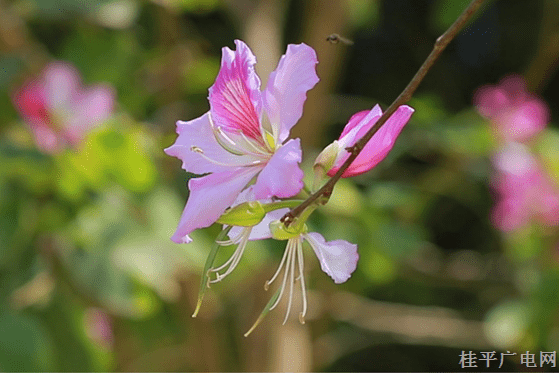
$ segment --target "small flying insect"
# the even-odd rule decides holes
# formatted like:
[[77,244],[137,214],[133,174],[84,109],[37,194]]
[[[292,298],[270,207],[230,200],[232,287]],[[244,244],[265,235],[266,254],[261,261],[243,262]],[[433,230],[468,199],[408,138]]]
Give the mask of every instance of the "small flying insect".
[[353,45],[354,43],[352,40],[345,38],[335,33],[330,35],[325,40],[333,44],[338,44],[336,43],[341,42],[344,44],[349,45]]

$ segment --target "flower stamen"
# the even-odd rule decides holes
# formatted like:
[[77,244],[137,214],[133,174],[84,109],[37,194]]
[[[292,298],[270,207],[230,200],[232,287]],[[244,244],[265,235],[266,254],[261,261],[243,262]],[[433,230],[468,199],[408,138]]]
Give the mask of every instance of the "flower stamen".
[[[242,256],[245,250],[252,228],[253,227],[249,227],[244,229],[238,236],[231,240],[225,241],[216,242],[221,245],[221,242],[225,242],[226,243],[230,242],[234,243],[238,243],[238,245],[234,252],[231,256],[225,263],[220,266],[216,268],[211,268],[208,272],[208,277],[210,273],[215,273],[217,279],[210,279],[208,283],[216,283],[221,281],[233,271],[239,263]],[[227,268],[224,273],[220,274],[219,271],[221,271],[226,268]]]
[[262,153],[262,149],[258,148],[253,142],[253,141],[248,138],[241,129],[240,131],[239,129],[239,133],[249,146],[257,152],[257,154],[261,154]]
[[[250,155],[254,156],[261,157],[267,153],[262,149],[260,149],[251,142],[244,134],[242,130],[238,130],[239,137],[237,142],[232,139],[221,127],[215,125],[210,114],[209,119],[210,125],[214,134],[215,139],[222,148],[231,153],[238,156],[245,155]],[[255,152],[249,151],[251,150],[246,148],[249,146],[256,151]]]
[[[284,269],[283,281],[279,290],[279,294],[275,302],[269,309],[270,310],[274,309],[279,303],[285,290],[288,277],[289,279],[289,297],[285,317],[283,323],[284,325],[286,323],[290,313],[293,301],[294,283],[299,280],[301,280],[301,285],[303,305],[303,309],[299,316],[299,320],[303,325],[305,322],[304,318],[307,311],[307,299],[304,278],[304,266],[302,248],[302,244],[303,238],[300,236],[288,240],[285,252],[277,271],[271,279],[265,283],[265,289],[268,290],[269,286],[278,276],[280,272]],[[298,272],[297,279],[296,276],[296,268]]]
[[266,291],[269,289],[269,285],[274,281],[279,274],[281,270],[288,255],[289,241],[288,242],[287,247],[285,251],[284,250],[284,254],[280,263],[277,270],[273,276],[270,280],[266,281],[264,287]]
[[217,165],[227,167],[249,167],[263,163],[264,161],[260,160],[256,160],[243,164],[231,164],[220,162],[211,158],[204,154],[204,150],[199,147],[195,146],[191,146],[190,150],[198,154],[205,159],[210,162]]
[[[286,268],[284,272],[284,275],[278,298],[274,304],[270,307],[270,310],[272,310],[278,305],[280,300],[281,300],[283,293],[284,292],[287,279],[289,272],[289,263],[291,262],[292,254],[292,242],[293,241],[289,240],[286,247],[287,257],[286,262],[285,264]],[[283,265],[283,260],[282,263]]]
[[299,277],[301,280],[301,286],[303,305],[303,311],[299,315],[299,320],[301,324],[305,324],[304,318],[306,314],[307,310],[307,300],[305,283],[304,278],[304,263],[303,258],[302,243],[301,239],[298,239],[297,246],[297,253],[299,268]]
[[293,298],[294,276],[295,268],[296,254],[296,248],[297,244],[298,243],[294,242],[291,249],[292,253],[292,257],[290,263],[288,263],[289,265],[289,269],[286,266],[286,272],[289,270],[290,272],[290,289],[287,309],[283,323],[284,326],[289,316]]

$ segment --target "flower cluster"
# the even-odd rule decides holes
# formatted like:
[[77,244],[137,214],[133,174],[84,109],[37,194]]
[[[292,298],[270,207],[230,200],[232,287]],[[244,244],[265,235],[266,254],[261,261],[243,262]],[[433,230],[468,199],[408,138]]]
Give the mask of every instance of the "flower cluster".
[[484,116],[490,119],[496,137],[505,142],[526,142],[543,130],[548,123],[550,116],[549,109],[545,102],[531,94],[527,89],[525,81],[521,76],[515,75],[511,75],[502,79],[499,85],[495,86],[484,86],[479,88],[474,95],[474,103],[480,113]]
[[533,222],[546,226],[559,226],[559,188],[550,178],[545,169],[531,151],[530,145],[549,122],[549,110],[545,102],[528,92],[523,78],[519,76],[510,76],[503,79],[498,86],[483,86],[475,94],[474,101],[480,114],[490,119],[495,135],[500,141],[500,148],[492,158],[496,172],[493,183],[498,199],[493,211],[492,220],[496,227],[506,232],[517,230]]
[[[177,121],[178,137],[173,145],[164,150],[167,154],[179,158],[185,171],[203,176],[191,179],[188,184],[190,194],[176,231],[172,238],[175,243],[191,243],[190,233],[197,229],[207,227],[217,222],[225,226],[216,243],[216,249],[221,246],[238,245],[231,257],[222,266],[212,267],[215,254],[210,253],[202,282],[201,295],[205,289],[204,285],[220,281],[233,271],[238,264],[249,241],[273,238],[287,241],[286,249],[278,269],[266,284],[266,288],[284,272],[281,285],[265,311],[273,309],[289,288],[289,301],[285,320],[289,315],[295,282],[300,281],[304,304],[299,321],[304,321],[307,306],[303,264],[303,242],[307,242],[317,256],[322,269],[338,284],[347,281],[356,268],[358,259],[357,245],[341,240],[328,242],[318,233],[309,232],[305,222],[318,205],[310,205],[293,224],[287,227],[278,219],[301,202],[296,196],[304,194],[303,171],[298,167],[303,157],[299,139],[288,139],[290,131],[302,116],[306,93],[320,81],[314,67],[318,63],[315,51],[305,44],[289,45],[264,89],[260,90],[260,80],[254,70],[256,58],[244,42],[235,40],[236,49],[223,48],[221,68],[214,84],[209,90],[209,111],[200,117],[186,122]],[[349,156],[347,148],[355,144],[380,118],[382,111],[378,105],[371,110],[358,113],[351,118],[339,139],[325,149],[315,162],[315,170],[323,177],[332,176]],[[411,107],[401,106],[370,141],[362,152],[342,176],[347,177],[363,173],[375,166],[388,154],[396,138],[413,113]]]
[[61,151],[66,147],[76,147],[82,142],[86,134],[108,118],[112,111],[114,96],[113,89],[106,85],[98,85],[87,88],[82,87],[79,72],[71,65],[64,62],[53,62],[47,66],[40,77],[25,84],[13,97],[14,105],[29,126],[34,136],[36,143],[41,150],[47,153],[56,153]]
[[495,225],[503,231],[511,231],[525,226],[532,221],[545,226],[554,226],[559,225],[559,188],[551,181],[546,172],[540,165],[528,147],[522,144],[510,142],[492,158],[497,172],[494,182],[494,186],[499,196],[493,212],[493,220]]

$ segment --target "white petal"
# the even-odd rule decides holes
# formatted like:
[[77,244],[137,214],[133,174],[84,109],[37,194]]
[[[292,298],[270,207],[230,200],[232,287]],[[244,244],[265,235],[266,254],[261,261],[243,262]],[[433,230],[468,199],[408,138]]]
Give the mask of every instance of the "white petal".
[[309,233],[304,236],[315,252],[320,262],[322,270],[332,278],[337,285],[348,280],[351,275],[356,269],[359,256],[357,252],[357,245],[343,240],[338,240],[326,242],[323,236],[317,233]]

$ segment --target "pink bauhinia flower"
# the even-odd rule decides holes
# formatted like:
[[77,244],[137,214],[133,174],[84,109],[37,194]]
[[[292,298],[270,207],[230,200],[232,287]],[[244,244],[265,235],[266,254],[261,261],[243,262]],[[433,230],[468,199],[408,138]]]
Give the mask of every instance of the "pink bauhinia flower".
[[497,137],[505,141],[525,142],[541,131],[548,123],[550,119],[550,114],[549,109],[545,102],[535,96],[527,91],[526,84],[523,78],[517,75],[513,75],[503,78],[498,86],[493,86],[488,85],[482,87],[477,90],[474,96],[474,103],[480,114],[490,119],[495,133]]
[[[397,137],[409,120],[414,111],[411,107],[404,105],[399,107],[369,141],[347,170],[342,174],[342,178],[354,176],[367,172],[384,159],[393,147]],[[330,144],[317,158],[315,162],[315,169],[317,165],[324,169],[328,176],[333,176],[347,159],[350,155],[346,148],[351,147],[365,135],[374,125],[383,114],[379,105],[376,105],[372,110],[359,112],[353,115],[348,122],[342,132],[339,139]]]
[[498,200],[493,210],[492,219],[496,227],[506,232],[518,229],[533,221],[546,226],[555,226],[559,224],[559,188],[549,177],[526,147],[518,143],[508,143],[494,158],[494,163],[497,170],[497,174],[493,183],[498,196]]
[[106,85],[98,85],[86,88],[82,87],[79,72],[71,65],[64,62],[53,62],[47,66],[41,76],[20,88],[13,97],[13,104],[30,127],[39,148],[48,153],[55,153],[61,151],[67,146],[75,147],[81,143],[88,132],[109,117],[111,113],[114,99],[114,93],[112,88]]
[[303,186],[303,174],[298,165],[301,160],[300,140],[296,139],[285,142],[291,129],[301,117],[306,94],[319,80],[315,71],[317,60],[315,51],[305,44],[289,45],[286,54],[282,56],[276,70],[272,72],[265,90],[260,92],[260,80],[254,70],[256,58],[244,42],[236,40],[236,51],[224,47],[221,68],[214,84],[209,91],[210,110],[202,116],[187,122],[177,121],[178,139],[165,152],[182,160],[184,170],[196,174],[210,174],[202,177],[191,179],[188,184],[190,195],[175,233],[171,239],[178,243],[191,242],[189,235],[193,230],[209,226],[217,220],[227,207],[231,206],[241,192],[253,178],[257,177],[254,186],[254,192],[257,199],[275,197],[286,198],[296,195]]

